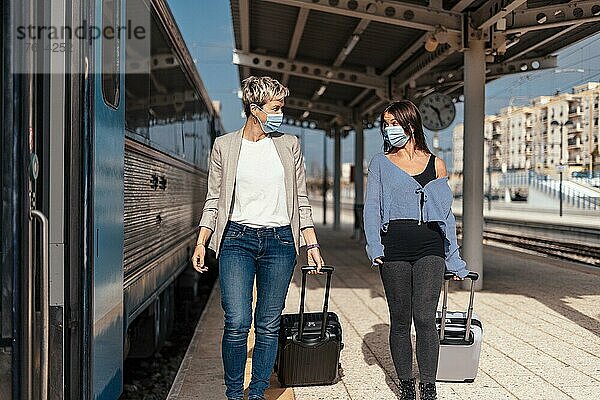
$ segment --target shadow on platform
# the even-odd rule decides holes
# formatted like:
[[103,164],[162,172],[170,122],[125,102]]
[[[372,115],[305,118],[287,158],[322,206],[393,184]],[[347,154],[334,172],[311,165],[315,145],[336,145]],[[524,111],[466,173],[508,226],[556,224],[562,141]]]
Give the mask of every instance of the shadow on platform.
[[[534,299],[596,335],[600,337],[600,324],[599,320],[576,309],[570,304],[594,296],[600,296],[600,270],[578,264],[491,246],[484,246],[484,287],[483,292],[490,293],[519,295]],[[327,263],[335,266],[338,272],[332,282],[332,287],[364,289],[370,289],[371,298],[384,297],[383,288],[378,284],[379,274],[370,268],[363,244],[351,238],[352,234],[348,228],[336,232],[330,226],[317,226],[317,233],[322,232],[319,236],[323,258]],[[362,279],[354,275],[347,275],[343,273],[344,268],[355,267],[364,264],[364,274]],[[309,280],[307,284],[310,290],[323,286],[323,280]],[[450,292],[465,291],[457,285],[450,285]],[[303,253],[299,260],[299,264],[304,264],[306,259]],[[294,279],[293,284],[299,287],[300,279]]]

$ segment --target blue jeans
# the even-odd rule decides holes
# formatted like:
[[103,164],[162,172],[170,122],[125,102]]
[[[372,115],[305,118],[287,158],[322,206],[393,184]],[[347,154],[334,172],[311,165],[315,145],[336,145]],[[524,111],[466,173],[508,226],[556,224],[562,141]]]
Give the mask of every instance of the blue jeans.
[[257,288],[257,299],[254,319],[255,345],[252,356],[252,377],[249,389],[249,399],[262,398],[269,384],[269,380],[277,354],[280,319],[296,260],[296,254],[292,232],[290,226],[267,228],[254,228],[230,221],[225,229],[219,257],[219,274],[222,306],[225,315],[222,351],[227,399],[242,399],[245,366],[247,357],[247,338],[252,320],[253,283],[256,276]]

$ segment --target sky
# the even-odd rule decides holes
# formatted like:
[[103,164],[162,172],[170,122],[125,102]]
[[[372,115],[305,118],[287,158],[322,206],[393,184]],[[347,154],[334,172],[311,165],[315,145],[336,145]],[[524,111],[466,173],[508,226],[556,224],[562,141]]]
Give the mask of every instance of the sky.
[[[242,105],[237,95],[239,84],[238,67],[232,64],[232,52],[235,47],[229,0],[167,0],[170,6],[210,96],[214,100],[220,100],[222,104],[222,120],[226,131],[232,131],[241,127],[246,120],[241,117]],[[490,115],[509,105],[526,105],[530,99],[542,95],[551,95],[557,92],[570,92],[573,86],[590,81],[600,81],[600,33],[595,36],[575,44],[558,52],[558,68],[554,69],[513,75],[498,79],[486,85],[486,100],[485,113]],[[303,137],[303,145],[308,175],[320,175],[323,157],[324,132],[288,126],[284,126],[282,130]],[[375,129],[365,131],[365,160],[369,160],[374,154],[382,149],[381,133]],[[439,132],[441,148],[447,148],[452,146],[452,130],[455,125],[462,122],[463,112],[463,103],[457,103],[457,116],[451,127]],[[346,138],[342,139],[342,162],[354,162],[354,135],[352,131]],[[333,141],[326,138],[328,166],[330,173],[333,160]],[[426,132],[430,146],[434,133]],[[451,169],[450,154],[445,160]]]

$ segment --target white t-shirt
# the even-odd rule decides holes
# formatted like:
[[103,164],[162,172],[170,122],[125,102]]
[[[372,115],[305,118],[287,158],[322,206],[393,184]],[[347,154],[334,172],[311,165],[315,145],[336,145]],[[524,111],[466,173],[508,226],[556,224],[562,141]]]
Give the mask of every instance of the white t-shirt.
[[253,227],[269,227],[282,226],[290,224],[290,218],[287,212],[287,208],[283,166],[271,137],[267,136],[259,141],[253,142],[243,138],[237,167],[234,200],[234,206],[231,220],[235,222]]

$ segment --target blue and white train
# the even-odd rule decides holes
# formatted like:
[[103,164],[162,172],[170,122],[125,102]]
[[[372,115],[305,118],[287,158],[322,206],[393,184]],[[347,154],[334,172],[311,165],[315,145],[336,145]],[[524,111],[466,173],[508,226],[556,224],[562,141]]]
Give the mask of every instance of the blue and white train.
[[[0,176],[2,187],[0,297],[0,399],[118,399],[123,388],[123,360],[128,356],[148,356],[158,348],[173,324],[174,285],[186,275],[185,284],[199,278],[190,271],[188,263],[194,248],[196,229],[206,193],[208,160],[213,141],[223,131],[218,111],[210,100],[166,0],[3,0],[1,4],[2,92]],[[128,28],[128,35],[116,35],[117,27]]]

